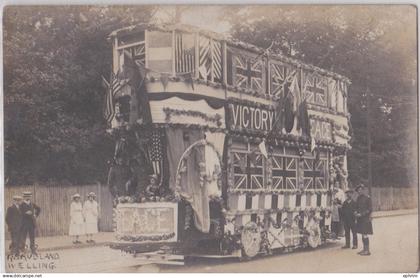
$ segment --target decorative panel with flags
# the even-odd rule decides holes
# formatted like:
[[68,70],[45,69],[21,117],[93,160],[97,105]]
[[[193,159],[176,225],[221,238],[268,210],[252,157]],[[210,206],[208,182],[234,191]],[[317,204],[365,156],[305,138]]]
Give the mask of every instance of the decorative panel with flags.
[[150,74],[154,74],[154,72],[167,73],[172,73],[172,32],[151,31],[147,31],[147,53],[148,67],[151,71],[150,70]]
[[232,66],[234,81],[234,85],[240,87],[253,90],[258,92],[264,94],[263,73],[265,67],[262,59],[256,59],[246,55],[235,55],[233,59],[233,68]]
[[326,106],[327,104],[327,96],[326,92],[327,86],[327,79],[324,77],[316,73],[305,73],[304,76],[303,99],[306,99],[308,103],[317,104],[317,105]]
[[199,78],[216,82],[222,82],[223,76],[223,70],[222,57],[222,46],[221,42],[215,40],[201,35],[199,37],[199,63],[198,68],[199,74]]
[[[121,51],[120,59],[125,59],[123,58],[127,56],[129,57],[134,61],[139,68],[144,68],[145,66],[145,44],[144,42],[133,47],[125,48]],[[120,61],[120,64],[124,64],[124,61]]]
[[237,151],[232,151],[233,161],[233,174],[234,180],[233,189],[242,190],[247,190],[264,189],[264,168],[263,155],[255,153],[256,152],[249,153]]
[[323,159],[318,160],[305,158],[303,160],[303,168],[304,176],[303,180],[304,182],[304,189],[322,189],[327,190],[327,180],[326,173],[327,161]]
[[337,82],[336,80],[332,78],[328,78],[328,85],[329,103],[329,107],[334,110],[338,109],[337,108],[337,91],[338,89]]
[[298,81],[299,79],[298,74],[298,70],[289,66],[277,63],[273,63],[271,62],[269,67],[270,71],[270,95],[280,96],[282,95],[284,96],[286,92],[292,89],[292,84],[296,79],[296,85],[298,85]]
[[195,65],[195,34],[181,33],[175,32],[175,69],[177,73],[190,73],[194,71]]
[[298,170],[297,163],[297,159],[290,157],[286,157],[274,155],[272,158],[272,190],[283,190],[288,189],[292,190],[297,188],[297,171]]

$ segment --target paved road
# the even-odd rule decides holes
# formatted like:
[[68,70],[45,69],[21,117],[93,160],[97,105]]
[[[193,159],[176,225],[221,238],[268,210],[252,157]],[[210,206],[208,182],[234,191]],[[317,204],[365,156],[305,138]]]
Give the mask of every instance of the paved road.
[[321,248],[260,258],[249,261],[241,262],[237,260],[226,260],[222,261],[203,259],[188,261],[186,266],[158,266],[154,265],[138,267],[134,258],[118,251],[112,250],[107,247],[97,247],[65,250],[48,253],[42,253],[43,258],[10,261],[6,262],[6,267],[9,271],[34,272],[162,272],[416,272],[418,268],[418,215],[406,215],[402,216],[388,217],[374,219],[374,235],[371,240],[371,248],[372,254],[369,258],[357,255],[355,250],[341,250],[342,242],[329,243]]

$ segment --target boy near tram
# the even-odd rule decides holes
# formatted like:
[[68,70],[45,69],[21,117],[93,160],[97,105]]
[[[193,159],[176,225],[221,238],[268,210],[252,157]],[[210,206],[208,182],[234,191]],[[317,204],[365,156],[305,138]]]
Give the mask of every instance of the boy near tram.
[[357,220],[356,229],[358,233],[362,234],[363,250],[357,253],[360,255],[366,256],[371,254],[369,247],[369,239],[368,235],[372,235],[373,233],[372,223],[371,221],[372,203],[371,198],[365,192],[365,186],[362,184],[356,187],[356,192],[358,193],[358,197],[356,203],[356,209],[355,216]]

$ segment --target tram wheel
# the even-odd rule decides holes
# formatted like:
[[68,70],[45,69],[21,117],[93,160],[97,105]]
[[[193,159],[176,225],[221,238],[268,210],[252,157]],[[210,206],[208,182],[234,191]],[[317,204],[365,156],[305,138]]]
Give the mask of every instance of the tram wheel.
[[260,249],[261,241],[261,235],[259,230],[257,224],[253,222],[248,222],[244,227],[242,231],[241,236],[242,251],[245,256],[249,258],[251,258],[257,255]]

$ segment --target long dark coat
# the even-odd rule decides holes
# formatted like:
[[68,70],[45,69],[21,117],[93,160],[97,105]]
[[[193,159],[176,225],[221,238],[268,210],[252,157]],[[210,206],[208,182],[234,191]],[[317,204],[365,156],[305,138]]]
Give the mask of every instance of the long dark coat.
[[[22,214],[22,225],[26,227],[35,228],[36,226],[36,217],[38,217],[40,213],[41,210],[40,207],[33,203],[32,202],[28,204],[24,202],[21,203],[20,207]],[[33,212],[32,213],[31,215],[25,214],[29,211]]]
[[361,216],[356,218],[357,223],[356,224],[356,229],[357,233],[364,234],[373,234],[373,231],[371,219],[372,206],[372,202],[370,197],[365,195],[359,195],[356,202],[357,206],[356,211],[361,214]]
[[343,222],[344,222],[352,226],[355,224],[355,216],[354,214],[356,210],[357,206],[356,202],[352,199],[346,199],[343,203],[341,209],[341,215]]
[[6,222],[8,226],[9,231],[12,233],[19,233],[20,230],[22,225],[22,214],[18,206],[14,205],[11,205],[11,206],[7,208],[6,217]]

